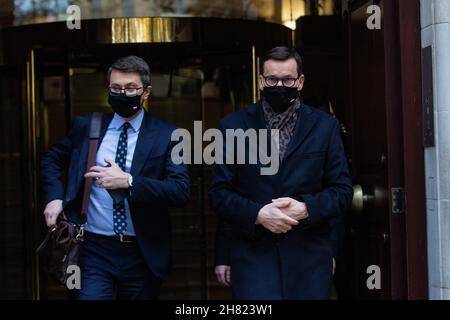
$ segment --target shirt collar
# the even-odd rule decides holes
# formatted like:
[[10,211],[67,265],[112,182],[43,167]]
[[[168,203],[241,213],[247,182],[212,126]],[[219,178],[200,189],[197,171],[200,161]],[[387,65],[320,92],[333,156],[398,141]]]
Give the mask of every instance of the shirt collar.
[[[135,117],[130,121],[129,122],[131,126],[135,132],[138,132],[141,126],[143,119],[144,115],[144,111],[142,107],[139,112],[138,110],[138,115]],[[116,113],[114,113],[114,116],[110,123],[109,128],[113,128],[117,130],[121,129],[122,125],[126,122],[126,119],[120,116]]]

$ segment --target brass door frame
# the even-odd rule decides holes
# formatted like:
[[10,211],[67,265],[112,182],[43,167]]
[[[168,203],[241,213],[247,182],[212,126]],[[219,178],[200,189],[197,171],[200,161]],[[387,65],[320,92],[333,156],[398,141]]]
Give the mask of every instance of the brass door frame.
[[39,224],[38,218],[40,215],[38,211],[37,180],[37,173],[39,169],[37,147],[39,138],[38,119],[36,104],[36,84],[35,79],[36,75],[35,70],[35,49],[30,49],[26,65],[26,105],[24,106],[23,121],[25,134],[24,135],[26,143],[26,173],[28,177],[28,185],[29,189],[27,194],[28,198],[28,223],[25,224],[26,232],[26,236],[27,258],[31,260],[27,275],[30,284],[31,298],[34,300],[40,300],[39,265],[38,259],[35,250],[37,242],[36,226]]
[[252,45],[251,53],[252,57],[252,67],[253,83],[252,81],[253,89],[253,103],[256,103],[260,98],[261,93],[260,92],[259,88],[260,68],[260,57],[256,55],[256,49],[255,45]]

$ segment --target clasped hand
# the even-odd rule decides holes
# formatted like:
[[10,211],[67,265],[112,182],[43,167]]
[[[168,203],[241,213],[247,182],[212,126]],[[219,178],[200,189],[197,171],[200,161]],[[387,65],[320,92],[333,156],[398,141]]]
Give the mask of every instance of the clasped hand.
[[105,160],[110,166],[108,167],[94,166],[90,168],[88,172],[83,176],[86,178],[94,178],[95,182],[100,188],[111,189],[123,189],[129,187],[128,181],[130,174],[125,172],[115,163],[112,160],[106,159]]
[[256,220],[256,224],[260,224],[273,233],[285,233],[291,230],[293,226],[298,225],[299,221],[307,217],[307,209],[305,203],[296,200],[288,197],[273,199],[272,202],[263,207],[259,212]]

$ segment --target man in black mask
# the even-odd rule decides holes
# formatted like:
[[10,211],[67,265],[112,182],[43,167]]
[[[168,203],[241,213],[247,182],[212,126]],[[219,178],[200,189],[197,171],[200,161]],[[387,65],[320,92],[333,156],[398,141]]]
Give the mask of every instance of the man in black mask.
[[[169,271],[171,233],[168,206],[182,206],[187,202],[189,194],[189,180],[186,165],[173,163],[170,152],[176,143],[170,140],[175,127],[153,116],[142,107],[143,102],[151,95],[150,68],[144,60],[135,56],[128,56],[116,60],[109,69],[107,74],[108,86],[107,91],[109,104],[114,112],[103,116],[99,145],[96,156],[96,165],[86,169],[90,116],[75,117],[73,127],[67,136],[49,149],[41,160],[41,180],[46,203],[44,214],[48,228],[54,226],[62,211],[70,221],[79,222],[84,183],[84,179],[95,179],[90,195],[80,263],[81,275],[81,289],[76,292],[77,299],[154,299],[158,298],[162,277]],[[61,172],[68,167],[67,189],[62,186]]]
[[[285,47],[277,47],[268,51],[262,59],[260,85],[262,100],[221,120],[219,128],[223,131],[230,129],[279,129],[279,154],[280,164],[278,172],[273,175],[260,175],[262,164],[230,164],[225,161],[215,166],[209,193],[210,205],[218,216],[219,222],[216,237],[216,273],[219,281],[225,285],[231,285],[234,299],[329,299],[333,269],[333,246],[330,227],[330,221],[341,216],[351,202],[353,190],[341,139],[339,122],[329,115],[303,104],[298,97],[304,83],[301,58],[295,50]],[[258,152],[260,145],[256,148],[247,143],[245,153]]]

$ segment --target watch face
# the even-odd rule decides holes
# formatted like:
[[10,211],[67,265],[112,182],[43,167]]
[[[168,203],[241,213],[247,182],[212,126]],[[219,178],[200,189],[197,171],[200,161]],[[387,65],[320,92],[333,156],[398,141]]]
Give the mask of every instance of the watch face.
[[129,186],[131,187],[132,186],[133,178],[131,175],[128,180]]

